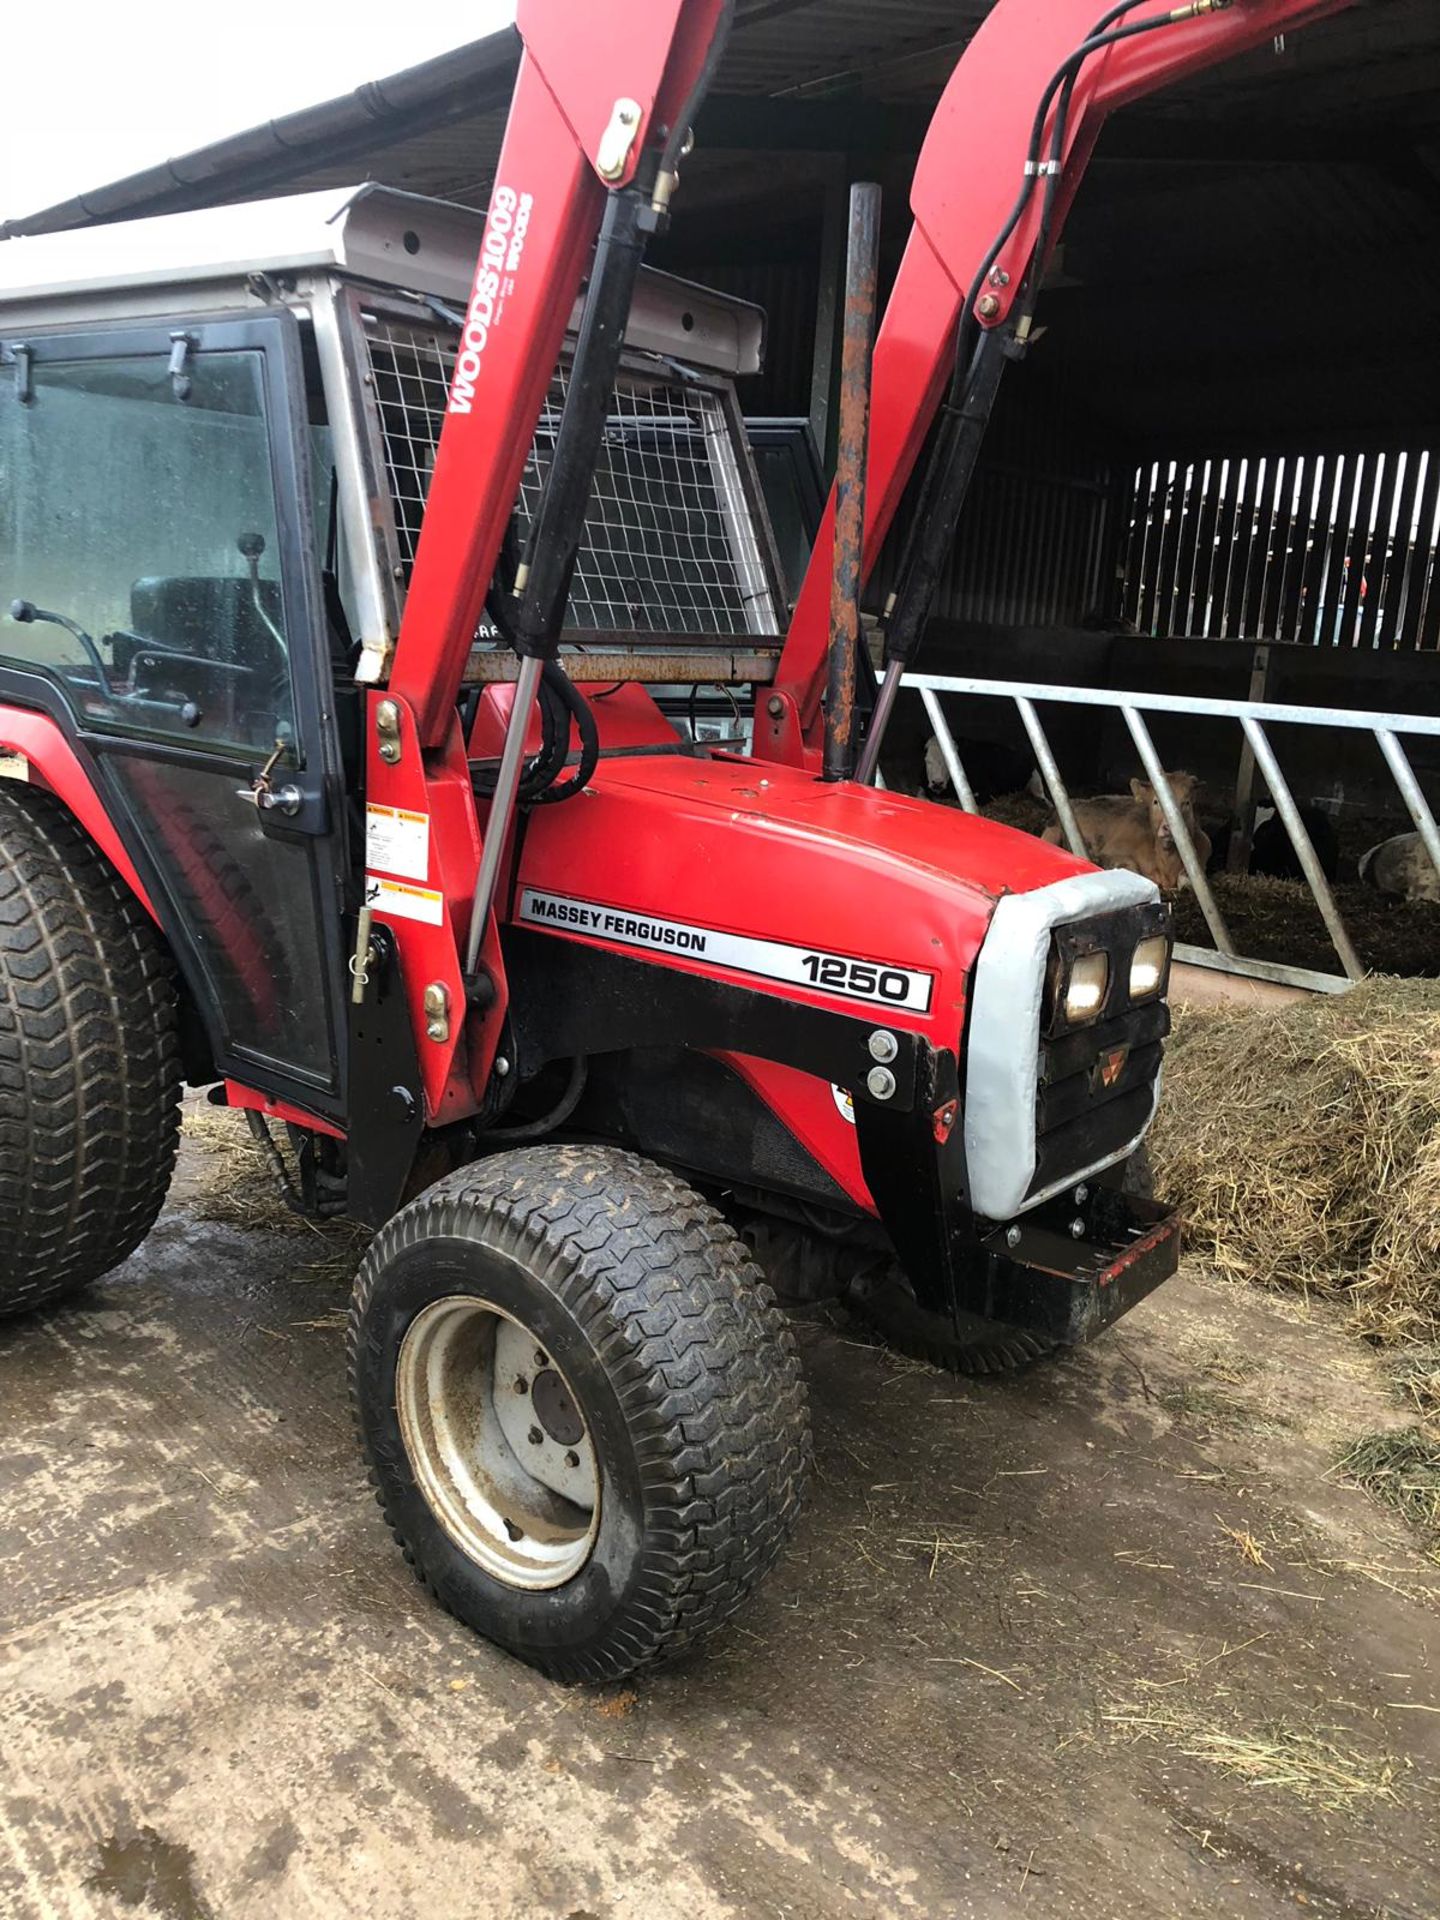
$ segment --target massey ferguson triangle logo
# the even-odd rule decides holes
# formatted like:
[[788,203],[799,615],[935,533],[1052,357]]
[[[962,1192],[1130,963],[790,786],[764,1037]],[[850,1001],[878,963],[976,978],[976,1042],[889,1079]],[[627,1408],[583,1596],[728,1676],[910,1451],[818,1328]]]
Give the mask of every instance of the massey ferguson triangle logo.
[[1128,1047],[1120,1046],[1111,1049],[1101,1055],[1097,1064],[1096,1073],[1102,1086],[1107,1090],[1115,1085],[1122,1073],[1128,1056]]

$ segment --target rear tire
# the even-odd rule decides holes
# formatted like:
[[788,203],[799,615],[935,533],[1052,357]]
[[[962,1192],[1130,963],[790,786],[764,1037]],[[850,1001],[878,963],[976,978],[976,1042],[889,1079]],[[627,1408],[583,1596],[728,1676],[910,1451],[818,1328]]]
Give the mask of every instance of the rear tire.
[[38,789],[0,784],[0,1246],[0,1317],[21,1313],[71,1296],[118,1265],[145,1239],[168,1192],[178,1141],[180,1082],[177,989],[169,958],[138,901],[60,803]]
[[506,1151],[445,1178],[382,1228],[357,1277],[348,1336],[354,1409],[377,1497],[392,1531],[424,1585],[463,1623],[560,1681],[603,1681],[686,1651],[733,1613],[778,1557],[797,1517],[810,1451],[806,1395],[788,1325],[736,1234],[689,1185],[650,1162],[610,1148],[563,1146]]

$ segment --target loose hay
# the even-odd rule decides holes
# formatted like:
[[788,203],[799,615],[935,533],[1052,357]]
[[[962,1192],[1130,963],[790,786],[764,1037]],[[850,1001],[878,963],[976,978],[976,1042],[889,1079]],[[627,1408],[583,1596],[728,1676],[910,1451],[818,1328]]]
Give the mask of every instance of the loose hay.
[[307,1226],[286,1208],[270,1171],[241,1113],[196,1102],[186,1104],[183,1121],[184,1138],[205,1156],[197,1168],[196,1212],[207,1221],[248,1230],[303,1232]]
[[[1303,967],[1333,975],[1343,970],[1307,883],[1297,880],[1216,872],[1209,874],[1210,888],[1227,921],[1237,952],[1252,958]],[[1424,977],[1440,974],[1440,905],[1389,901],[1361,882],[1350,881],[1333,884],[1332,892],[1363,964],[1374,973]],[[1172,897],[1176,940],[1207,948],[1214,944],[1194,894],[1187,889]]]
[[1373,1496],[1394,1508],[1430,1539],[1430,1556],[1440,1564],[1440,1436],[1417,1425],[1398,1430],[1381,1431],[1362,1436],[1342,1453],[1337,1464],[1344,1473]]
[[1345,1730],[1309,1727],[1283,1721],[1252,1729],[1222,1725],[1201,1710],[1177,1703],[1163,1705],[1147,1703],[1124,1703],[1102,1715],[1106,1723],[1132,1738],[1156,1740],[1185,1755],[1213,1765],[1252,1788],[1285,1790],[1303,1801],[1339,1813],[1369,1802],[1397,1800],[1396,1782],[1401,1766],[1384,1754],[1358,1747]]
[[1399,1356],[1394,1365],[1395,1384],[1400,1397],[1440,1433],[1440,1343],[1413,1348]]
[[1440,1338],[1440,983],[1374,978],[1342,996],[1319,997],[1279,1010],[1190,1009],[1179,1016],[1167,1057],[1166,1091],[1150,1142],[1158,1187],[1185,1211],[1188,1243],[1231,1277],[1350,1299],[1358,1330],[1389,1343]]
[[200,1219],[246,1231],[288,1234],[312,1242],[314,1257],[297,1270],[297,1277],[315,1281],[346,1281],[358,1266],[371,1234],[358,1222],[344,1217],[316,1222],[290,1211],[280,1193],[272,1172],[239,1111],[212,1107],[199,1101],[185,1104],[183,1130],[186,1141],[200,1150],[195,1189],[189,1204]]
[[980,808],[983,816],[998,823],[1038,836],[1043,833],[1055,816],[1049,804],[1024,789],[1009,794],[997,796]]

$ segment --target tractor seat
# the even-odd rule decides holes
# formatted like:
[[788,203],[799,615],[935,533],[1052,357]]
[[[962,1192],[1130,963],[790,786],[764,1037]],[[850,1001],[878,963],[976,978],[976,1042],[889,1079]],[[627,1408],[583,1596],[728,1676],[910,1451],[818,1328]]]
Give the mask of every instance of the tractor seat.
[[[131,627],[144,643],[167,652],[201,658],[215,663],[271,673],[276,667],[276,644],[258,615],[247,576],[158,576],[138,579],[131,588]],[[264,613],[279,627],[283,616],[279,582],[263,579],[258,585]],[[129,662],[117,659],[117,664],[123,671]]]

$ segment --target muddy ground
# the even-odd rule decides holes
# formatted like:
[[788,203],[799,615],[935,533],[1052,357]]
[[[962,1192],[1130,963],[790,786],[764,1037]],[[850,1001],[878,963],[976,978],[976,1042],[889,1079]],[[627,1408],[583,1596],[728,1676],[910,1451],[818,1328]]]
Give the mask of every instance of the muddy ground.
[[346,1290],[332,1246],[312,1234],[216,1223],[193,1143],[176,1196],[148,1247],[76,1308],[0,1329],[0,1916],[185,1920],[424,1915],[426,1920],[702,1920],[735,1915],[1231,1916],[1440,1914],[1440,1569],[1402,1523],[1333,1475],[1335,1448],[1361,1431],[1403,1421],[1376,1360],[1330,1318],[1186,1273],[1093,1348],[1004,1384],[959,1382],[877,1350],[839,1313],[801,1324],[819,1446],[813,1499],[788,1562],[708,1654],[619,1691],[561,1691],[465,1634],[413,1585],[363,1488],[344,1395],[338,1328]]

